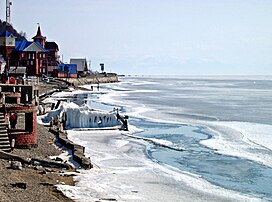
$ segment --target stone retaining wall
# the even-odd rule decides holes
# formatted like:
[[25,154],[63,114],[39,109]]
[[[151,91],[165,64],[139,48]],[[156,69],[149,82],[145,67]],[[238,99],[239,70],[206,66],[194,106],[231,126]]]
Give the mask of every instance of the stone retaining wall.
[[85,169],[91,169],[93,166],[90,159],[85,156],[84,153],[85,151],[85,147],[82,146],[74,143],[67,138],[67,136],[66,132],[58,131],[60,130],[50,129],[49,131],[56,135],[58,142],[65,147],[71,150],[72,150],[72,152],[73,160],[80,164],[81,167]]
[[78,78],[59,78],[58,80],[64,81],[65,82],[74,86],[79,86],[89,84],[107,83],[109,83],[118,82],[118,78],[117,74],[111,73],[110,73],[106,75],[104,74],[99,74],[94,76],[90,76]]

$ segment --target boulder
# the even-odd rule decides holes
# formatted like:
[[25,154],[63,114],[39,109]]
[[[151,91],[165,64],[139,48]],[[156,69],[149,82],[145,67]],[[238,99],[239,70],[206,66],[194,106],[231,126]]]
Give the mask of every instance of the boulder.
[[22,163],[18,161],[11,161],[11,168],[14,170],[22,170]]

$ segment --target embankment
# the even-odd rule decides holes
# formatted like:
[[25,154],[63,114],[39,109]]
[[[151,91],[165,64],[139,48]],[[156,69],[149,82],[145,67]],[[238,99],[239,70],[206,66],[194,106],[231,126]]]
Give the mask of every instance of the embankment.
[[64,78],[58,79],[65,82],[70,85],[77,86],[75,87],[88,84],[108,83],[111,83],[118,82],[118,78],[117,74],[113,73],[109,73],[105,74],[101,74],[91,75],[85,77],[75,78]]

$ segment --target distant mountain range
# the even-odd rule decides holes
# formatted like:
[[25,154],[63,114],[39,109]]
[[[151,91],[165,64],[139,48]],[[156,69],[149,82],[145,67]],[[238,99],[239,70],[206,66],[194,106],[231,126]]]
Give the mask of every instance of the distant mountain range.
[[11,26],[13,25],[7,25],[6,27],[6,22],[1,20],[0,18],[0,34],[1,34],[6,31],[10,32],[11,33],[15,36],[16,36],[16,40],[22,40],[26,38],[26,33],[22,31],[20,33],[16,32],[18,31]]

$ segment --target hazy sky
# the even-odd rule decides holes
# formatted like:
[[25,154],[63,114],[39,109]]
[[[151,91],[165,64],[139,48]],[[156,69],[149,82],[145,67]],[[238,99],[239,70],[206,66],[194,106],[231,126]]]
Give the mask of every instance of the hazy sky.
[[[272,0],[45,0],[13,0],[11,20],[14,27],[19,31],[26,31],[28,40],[36,34],[38,21],[44,34],[48,41],[56,41],[60,48],[60,54],[64,56],[64,61],[68,62],[70,57],[85,57],[91,61],[92,69],[98,69],[100,62],[104,62],[106,71],[116,72],[120,74],[235,74],[272,74]],[[5,0],[1,0],[0,7],[0,18],[5,20]]]

